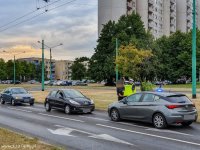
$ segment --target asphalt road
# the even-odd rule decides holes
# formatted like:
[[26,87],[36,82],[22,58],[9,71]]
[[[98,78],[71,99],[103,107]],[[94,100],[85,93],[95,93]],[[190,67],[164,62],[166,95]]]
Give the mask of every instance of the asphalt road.
[[96,111],[92,114],[79,114],[67,115],[63,113],[65,112],[55,110],[48,112],[45,111],[43,105],[35,104],[35,106],[31,107],[27,105],[16,106],[14,107],[8,104],[4,105],[0,105],[0,127],[11,129],[18,132],[29,136],[36,137],[42,140],[51,144],[55,144],[69,150],[139,150],[200,150],[200,124],[195,123],[190,126],[192,127],[183,127],[178,125],[174,126],[170,126],[168,129],[162,130],[155,129],[152,125],[142,123],[127,121],[118,122],[118,123],[110,121],[108,117],[106,112],[100,111]]

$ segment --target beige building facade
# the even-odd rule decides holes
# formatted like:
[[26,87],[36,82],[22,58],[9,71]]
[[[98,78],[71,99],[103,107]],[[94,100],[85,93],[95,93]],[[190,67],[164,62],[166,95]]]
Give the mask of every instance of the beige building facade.
[[55,64],[55,76],[56,80],[71,80],[71,76],[72,72],[71,67],[73,63],[73,61],[65,60],[57,60]]

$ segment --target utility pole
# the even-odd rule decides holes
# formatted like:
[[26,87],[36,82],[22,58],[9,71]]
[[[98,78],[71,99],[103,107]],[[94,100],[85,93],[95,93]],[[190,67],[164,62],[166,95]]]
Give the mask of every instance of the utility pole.
[[196,0],[193,0],[193,23],[192,38],[192,98],[195,99],[196,99]]
[[[116,37],[116,61],[118,57],[118,39]],[[118,64],[116,64],[116,84],[118,80]]]
[[42,40],[42,91],[44,91],[44,40]]
[[13,82],[15,86],[16,80],[16,70],[15,66],[16,68],[15,63],[15,54],[14,56],[14,70],[13,74],[14,72],[14,77]]
[[50,50],[50,83],[52,83],[52,58],[51,47]]

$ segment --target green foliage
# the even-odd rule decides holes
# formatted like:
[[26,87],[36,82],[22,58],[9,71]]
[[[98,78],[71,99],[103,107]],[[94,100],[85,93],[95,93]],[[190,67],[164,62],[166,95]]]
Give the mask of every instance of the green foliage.
[[152,91],[154,89],[154,85],[150,82],[142,82],[140,89],[141,87],[141,91]]
[[125,46],[121,46],[119,51],[119,55],[116,61],[117,66],[118,64],[119,71],[123,76],[127,76],[133,78],[133,79],[139,81],[144,79],[141,79],[141,74],[145,73],[144,72],[143,67],[149,59],[153,56],[151,51],[149,50],[140,50],[138,49],[134,46],[130,44],[130,45]]
[[102,80],[111,78],[115,76],[115,65],[116,45],[115,46],[116,37],[119,41],[119,44],[122,45],[126,46],[127,45],[132,44],[136,46],[136,48],[143,49],[147,49],[147,47],[151,47],[153,42],[153,39],[150,33],[145,31],[143,23],[141,20],[140,16],[137,14],[133,13],[132,15],[128,15],[128,16],[125,15],[121,17],[117,23],[110,21],[106,24],[104,26],[97,42],[97,47],[95,48],[95,52],[90,61],[89,71],[91,78],[97,80],[95,81],[100,81]]
[[79,57],[81,58],[76,58],[73,65],[71,66],[72,72],[72,79],[75,80],[81,80],[87,77],[87,70],[83,63],[83,62],[88,61],[89,61],[89,58],[85,57]]

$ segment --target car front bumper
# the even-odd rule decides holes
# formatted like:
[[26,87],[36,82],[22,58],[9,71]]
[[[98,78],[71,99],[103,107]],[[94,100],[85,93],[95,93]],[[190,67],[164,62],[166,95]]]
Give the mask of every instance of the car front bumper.
[[95,107],[95,105],[91,105],[87,106],[71,106],[71,111],[74,112],[85,113],[89,113],[93,111],[94,111]]
[[29,98],[31,99],[14,99],[15,103],[34,103],[35,99],[33,98]]

